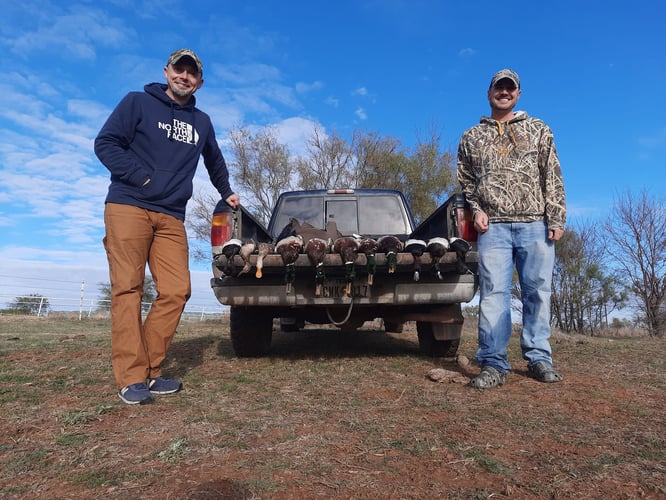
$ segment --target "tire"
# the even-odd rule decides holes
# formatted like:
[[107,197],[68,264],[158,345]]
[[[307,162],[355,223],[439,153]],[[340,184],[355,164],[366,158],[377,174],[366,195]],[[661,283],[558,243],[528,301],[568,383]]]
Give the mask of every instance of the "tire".
[[452,357],[456,355],[460,343],[460,339],[437,340],[434,335],[434,324],[430,322],[417,321],[417,332],[420,350],[424,354],[430,357]]
[[258,308],[246,307],[231,307],[230,312],[230,334],[233,350],[237,357],[259,357],[268,353],[272,340],[273,321],[272,317],[259,311]]

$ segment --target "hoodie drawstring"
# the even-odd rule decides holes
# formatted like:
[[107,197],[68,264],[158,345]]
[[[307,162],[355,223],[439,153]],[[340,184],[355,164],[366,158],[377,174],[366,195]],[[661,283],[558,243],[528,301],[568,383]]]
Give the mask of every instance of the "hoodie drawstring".
[[[517,141],[514,133],[510,126],[510,122],[506,122],[506,132],[509,137],[510,141],[514,146],[515,148],[517,145]],[[503,136],[504,132],[502,125],[502,122],[496,121],[498,129],[498,133],[500,137]]]
[[173,128],[175,125],[175,116],[174,103],[170,101],[171,120],[170,124],[172,128],[171,129],[169,133],[169,139],[172,143],[174,141],[173,136],[174,136],[174,132]]
[[511,143],[515,146],[513,147],[517,147],[517,141],[514,133],[511,126],[510,127],[510,122],[507,122],[506,127],[506,131],[509,136]]

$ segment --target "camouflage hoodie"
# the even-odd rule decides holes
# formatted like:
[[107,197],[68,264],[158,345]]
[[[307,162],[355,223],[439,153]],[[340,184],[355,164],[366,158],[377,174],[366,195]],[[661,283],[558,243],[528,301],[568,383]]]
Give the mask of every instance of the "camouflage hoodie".
[[529,116],[524,111],[518,111],[508,123],[501,123],[489,117],[482,117],[480,123],[464,132],[458,150],[458,164],[457,177],[462,189],[474,212],[481,210],[487,214],[490,222],[528,222],[545,219],[549,229],[564,229],[566,218],[566,207],[565,194],[561,170],[551,130],[543,121]]

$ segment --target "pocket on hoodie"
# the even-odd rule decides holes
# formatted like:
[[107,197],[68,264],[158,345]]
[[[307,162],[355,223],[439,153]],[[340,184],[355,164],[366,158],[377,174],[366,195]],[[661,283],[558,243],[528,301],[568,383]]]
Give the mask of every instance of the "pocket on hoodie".
[[153,202],[166,201],[170,204],[186,203],[192,195],[192,183],[187,174],[165,170],[156,169],[152,174],[150,182],[142,188],[143,200]]

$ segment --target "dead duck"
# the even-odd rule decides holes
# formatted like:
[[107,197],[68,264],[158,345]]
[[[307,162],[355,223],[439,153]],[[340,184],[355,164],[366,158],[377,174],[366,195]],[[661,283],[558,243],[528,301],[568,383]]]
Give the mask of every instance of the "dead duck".
[[226,260],[224,268],[224,274],[231,276],[233,269],[233,262],[234,258],[239,252],[241,248],[242,244],[241,240],[235,238],[229,240],[222,245],[221,253],[225,256]]
[[414,281],[419,281],[420,277],[421,267],[420,258],[426,250],[427,245],[425,241],[417,239],[409,239],[405,242],[404,251],[410,253],[411,253],[414,259],[413,268],[414,272],[413,277]]
[[239,276],[246,273],[250,271],[251,268],[250,257],[256,249],[257,245],[254,239],[249,239],[243,243],[240,249],[239,254],[244,262],[244,266],[238,274]]
[[378,252],[386,254],[387,259],[388,271],[389,275],[395,272],[397,265],[397,254],[403,250],[404,246],[401,240],[395,236],[387,235],[378,239]]
[[324,262],[326,254],[328,253],[331,246],[331,239],[325,240],[318,237],[313,238],[309,239],[305,245],[305,252],[310,262],[315,267],[315,296],[320,296],[322,291],[322,287],[325,280]]
[[336,239],[333,243],[333,251],[338,254],[339,254],[345,267],[345,278],[346,282],[345,295],[351,298],[352,283],[355,277],[355,262],[359,247],[359,240],[352,236],[345,236]]
[[267,242],[259,242],[257,246],[257,251],[256,272],[255,274],[256,278],[262,278],[263,274],[263,261],[265,256],[273,252],[274,248],[272,244]]
[[367,268],[367,283],[371,286],[373,283],[374,275],[376,271],[376,261],[375,257],[378,247],[378,241],[369,237],[364,237],[358,236],[359,242],[359,247],[358,252],[363,254],[366,256]]
[[295,279],[295,263],[303,248],[303,237],[297,234],[282,239],[275,244],[275,252],[280,255],[285,266],[285,274],[286,292],[291,293],[293,283]]
[[441,259],[446,253],[449,247],[449,243],[447,239],[442,237],[435,237],[428,240],[426,250],[430,253],[432,261],[432,267],[433,271],[439,280],[443,279],[440,270],[439,263]]
[[456,262],[456,269],[459,274],[466,274],[471,272],[467,266],[465,262],[465,258],[467,253],[471,250],[472,246],[470,243],[465,240],[460,238],[452,237],[449,241],[449,249],[455,252],[457,257]]

